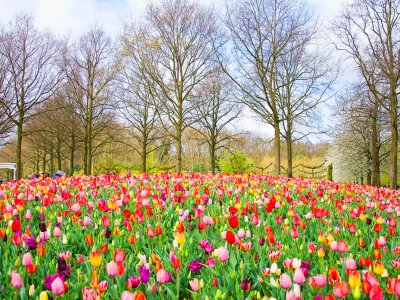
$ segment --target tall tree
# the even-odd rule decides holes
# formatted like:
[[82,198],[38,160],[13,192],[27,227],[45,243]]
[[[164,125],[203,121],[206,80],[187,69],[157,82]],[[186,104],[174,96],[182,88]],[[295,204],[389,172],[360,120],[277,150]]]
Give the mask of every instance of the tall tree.
[[398,101],[400,74],[400,0],[356,0],[352,4],[347,6],[339,19],[334,24],[334,31],[338,40],[337,47],[345,52],[349,57],[353,59],[365,83],[368,87],[371,93],[376,99],[380,99],[380,104],[386,108],[390,115],[391,144],[390,151],[391,168],[390,177],[390,188],[397,188],[398,139],[398,114],[399,106]]
[[120,113],[128,128],[133,129],[134,139],[137,143],[123,142],[132,148],[141,157],[142,172],[147,172],[147,161],[148,155],[156,150],[155,141],[160,137],[160,126],[153,96],[151,92],[152,82],[147,73],[146,75],[146,65],[148,61],[148,41],[149,35],[146,29],[131,24],[126,26],[122,38],[122,63],[123,67],[119,77],[119,87],[118,98],[121,99],[120,105]]
[[[389,144],[390,137],[388,125],[388,113],[384,111],[382,107],[378,106],[368,88],[363,84],[353,85],[350,91],[339,99],[337,103],[336,119],[340,122],[334,133],[335,140],[333,148],[336,156],[340,156],[340,161],[336,161],[335,165],[342,174],[348,172],[359,178],[366,178],[366,184],[380,185],[380,168],[381,162],[387,158],[389,153]],[[378,178],[374,180],[374,175]],[[343,177],[340,179],[349,179]]]
[[[65,49],[64,54],[64,69],[68,82],[70,94],[69,98],[75,101],[74,109],[74,113],[78,115],[83,123],[84,127],[84,173],[90,175],[92,171],[92,160],[96,150],[94,143],[95,139],[101,137],[112,118],[113,112],[112,98],[113,86],[119,66],[115,48],[110,38],[106,34],[102,28],[94,28],[82,35],[78,43]],[[104,139],[100,145],[106,141]]]
[[228,140],[235,138],[239,133],[236,133],[227,131],[227,126],[232,124],[232,122],[238,118],[242,111],[242,107],[236,103],[234,98],[235,96],[232,89],[232,83],[226,75],[220,70],[210,77],[204,82],[202,90],[202,98],[204,98],[198,108],[198,115],[201,117],[195,125],[195,127],[205,140],[209,149],[210,168],[213,173],[216,171],[217,151],[226,146]]
[[22,144],[24,133],[24,126],[37,112],[37,107],[54,95],[61,81],[61,72],[56,66],[57,47],[55,39],[49,33],[40,31],[35,28],[32,17],[25,15],[18,15],[6,28],[2,28],[0,32],[0,69],[1,73],[0,106],[10,122],[16,126],[17,137],[16,138],[16,150],[17,178],[21,178],[23,174],[22,169]]
[[278,106],[282,114],[281,136],[286,140],[287,158],[287,176],[292,178],[293,172],[293,144],[313,133],[323,132],[318,128],[318,112],[317,108],[326,100],[330,98],[331,89],[336,77],[336,73],[332,67],[328,64],[329,60],[327,56],[322,54],[321,52],[310,47],[314,41],[315,23],[310,16],[309,22],[304,24],[303,31],[298,33],[297,38],[292,41],[288,44],[289,50],[286,54],[279,57],[276,72],[276,93]]
[[217,19],[212,10],[191,1],[181,0],[163,0],[156,4],[150,4],[147,9],[147,23],[153,30],[153,59],[147,64],[147,72],[153,82],[153,95],[159,99],[158,112],[165,117],[164,126],[172,130],[171,135],[175,141],[176,147],[177,163],[176,170],[181,173],[182,167],[182,138],[184,130],[197,121],[199,117],[193,114],[198,105],[200,84],[213,70],[210,66],[217,50],[220,35]]
[[280,175],[281,153],[280,127],[284,117],[280,109],[277,94],[278,65],[281,58],[296,50],[301,43],[295,43],[302,35],[310,21],[310,16],[303,2],[287,0],[238,0],[233,6],[227,7],[225,24],[228,29],[231,43],[233,65],[229,68],[224,66],[224,69],[234,82],[241,93],[243,102],[264,122],[274,127],[275,163],[275,175]]

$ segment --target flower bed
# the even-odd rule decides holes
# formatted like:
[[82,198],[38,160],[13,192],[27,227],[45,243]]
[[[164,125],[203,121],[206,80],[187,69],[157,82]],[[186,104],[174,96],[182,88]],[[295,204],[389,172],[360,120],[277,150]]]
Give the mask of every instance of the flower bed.
[[76,177],[39,180],[24,180],[0,186],[0,239],[1,270],[0,275],[0,298],[43,299],[53,298],[78,299],[147,299],[258,299],[262,298],[291,299],[395,299],[400,296],[400,239],[397,233],[400,214],[400,192],[381,188],[306,179],[290,179],[266,176],[247,175],[173,174],[168,173],[155,175]]

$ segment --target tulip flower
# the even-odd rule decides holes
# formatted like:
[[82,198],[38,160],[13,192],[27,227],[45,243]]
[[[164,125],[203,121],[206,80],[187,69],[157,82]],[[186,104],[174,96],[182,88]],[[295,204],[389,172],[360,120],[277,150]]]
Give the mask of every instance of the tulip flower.
[[339,282],[337,283],[336,283],[333,289],[333,293],[336,298],[342,298],[346,297],[349,293],[349,287],[347,283],[345,282]]
[[145,284],[149,281],[150,275],[150,270],[144,266],[139,266],[139,270],[141,281]]
[[94,251],[89,254],[89,260],[91,264],[93,267],[97,267],[100,266],[102,259],[101,253],[98,251]]
[[108,276],[113,277],[117,275],[118,273],[118,268],[115,262],[113,261],[110,262],[106,264],[108,265],[106,267]]
[[226,262],[229,258],[229,253],[227,249],[228,248],[222,247],[221,247],[217,249],[218,256],[218,260],[221,262]]
[[287,289],[291,287],[292,286],[292,282],[290,276],[285,273],[281,275],[280,275],[279,279],[279,283],[282,288]]
[[200,287],[199,284],[199,280],[197,278],[193,278],[195,279],[189,281],[189,284],[192,290],[196,292],[198,291]]
[[59,277],[58,277],[52,282],[51,287],[52,293],[55,295],[60,295],[64,293],[65,291],[64,283],[62,279]]
[[125,258],[126,254],[125,256],[125,251],[121,249],[117,248],[114,251],[114,262],[118,264],[122,264],[124,262]]
[[298,267],[295,271],[293,280],[294,280],[295,283],[301,285],[305,283],[305,277],[303,271],[299,268]]
[[23,255],[22,264],[23,266],[27,267],[33,264],[32,259],[32,257],[30,253],[28,253],[30,252],[26,253]]
[[172,279],[171,273],[164,271],[166,270],[161,269],[157,271],[156,278],[157,282],[163,284],[163,283],[167,283],[171,281]]
[[15,270],[13,270],[10,275],[11,277],[11,286],[18,289],[22,287],[23,283],[22,282],[22,278],[20,274]]

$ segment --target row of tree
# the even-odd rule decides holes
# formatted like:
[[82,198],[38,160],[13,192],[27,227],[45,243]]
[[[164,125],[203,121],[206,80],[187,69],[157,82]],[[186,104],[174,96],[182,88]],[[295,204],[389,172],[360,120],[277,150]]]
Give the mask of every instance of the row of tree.
[[336,47],[344,53],[346,57],[352,61],[355,67],[355,72],[359,75],[356,82],[351,85],[339,99],[338,114],[341,118],[338,125],[339,133],[333,155],[341,158],[337,162],[347,164],[348,173],[362,178],[366,178],[366,182],[375,185],[380,185],[381,165],[389,157],[390,186],[394,189],[397,185],[398,161],[398,135],[400,67],[400,0],[359,0],[346,7],[341,17],[336,20],[333,27],[336,38]]
[[[240,132],[231,128],[245,107],[263,122],[274,128],[274,166],[276,176],[281,173],[281,144],[285,143],[287,162],[286,175],[293,176],[293,145],[310,134],[321,132],[317,108],[336,93],[333,86],[338,74],[337,63],[333,62],[325,44],[318,37],[320,27],[316,17],[303,1],[279,0],[237,0],[228,4],[223,15],[219,15],[210,7],[183,0],[165,0],[147,5],[145,18],[139,23],[127,23],[118,37],[112,40],[102,28],[95,27],[82,35],[78,41],[57,40],[48,32],[37,30],[30,16],[19,16],[0,32],[0,132],[4,135],[3,142],[14,129],[18,177],[22,177],[22,141],[27,138],[41,150],[32,156],[48,155],[57,158],[57,165],[61,165],[62,158],[68,159],[73,171],[77,156],[82,160],[85,174],[93,173],[93,157],[116,143],[131,148],[141,159],[141,170],[148,171],[147,161],[152,154],[157,153],[160,159],[168,159],[171,168],[179,172],[183,170],[183,138],[185,132],[195,130],[207,144],[210,168],[214,173],[219,150],[230,149]],[[346,132],[361,130],[362,126],[371,130],[371,142],[365,135],[363,147],[369,149],[372,183],[379,185],[379,163],[385,155],[386,135],[390,132],[391,187],[397,186],[398,123],[399,43],[398,0],[355,0],[333,24],[336,48],[343,51],[355,62],[360,82],[352,89],[353,93],[339,97],[344,112],[341,127]],[[336,145],[341,149],[350,147],[344,140],[345,134],[338,136]],[[348,141],[354,146],[355,138]]]

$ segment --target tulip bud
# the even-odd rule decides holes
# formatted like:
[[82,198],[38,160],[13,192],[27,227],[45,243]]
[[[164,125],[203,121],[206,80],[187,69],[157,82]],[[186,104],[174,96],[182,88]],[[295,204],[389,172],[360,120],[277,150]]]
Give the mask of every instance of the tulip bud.
[[29,297],[33,297],[35,292],[35,286],[32,284],[29,289],[29,294],[28,292]]
[[48,300],[48,295],[46,291],[42,291],[39,296],[39,300]]

